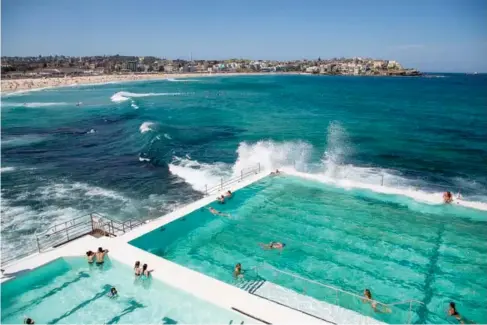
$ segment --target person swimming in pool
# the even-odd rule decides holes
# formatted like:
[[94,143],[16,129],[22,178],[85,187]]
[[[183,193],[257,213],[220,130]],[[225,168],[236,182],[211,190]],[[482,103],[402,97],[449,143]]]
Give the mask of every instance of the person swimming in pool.
[[286,245],[285,243],[277,242],[271,242],[268,244],[260,243],[260,246],[264,249],[278,249],[282,250]]
[[106,248],[105,250],[101,247],[99,247],[97,252],[96,255],[96,265],[103,265],[104,261],[104,258],[108,252],[108,251]]
[[154,270],[148,270],[148,265],[146,264],[144,264],[142,268],[142,275],[146,276],[144,277],[149,277],[150,275]]
[[110,291],[109,297],[111,298],[115,298],[118,297],[118,292],[115,287],[112,287]]
[[35,324],[34,320],[32,318],[26,317],[24,319],[24,324]]
[[366,303],[370,302],[373,309],[375,312],[377,309],[377,305],[376,301],[374,301],[372,297],[371,292],[369,289],[365,289],[364,292],[364,297],[367,299],[363,299],[363,302]]
[[462,324],[464,324],[464,322],[461,316],[457,311],[455,302],[450,302],[449,305],[448,315],[454,317]]
[[235,278],[242,277],[243,277],[243,276],[242,272],[243,274],[241,263],[237,263],[234,269],[234,270],[233,274]]
[[210,207],[208,208],[210,212],[214,215],[222,216],[226,217],[230,217],[230,215],[220,212],[212,207]]
[[227,198],[231,198],[233,195],[231,191],[229,190],[228,190],[225,195]]
[[90,251],[86,252],[87,258],[87,260],[89,264],[93,264],[94,262],[95,253],[93,251],[89,250]]
[[217,200],[220,204],[224,204],[225,203],[225,199],[223,195],[218,197],[217,196]]
[[134,267],[134,273],[136,277],[137,275],[137,277],[141,275],[142,274],[142,270],[140,266],[140,261],[136,261]]

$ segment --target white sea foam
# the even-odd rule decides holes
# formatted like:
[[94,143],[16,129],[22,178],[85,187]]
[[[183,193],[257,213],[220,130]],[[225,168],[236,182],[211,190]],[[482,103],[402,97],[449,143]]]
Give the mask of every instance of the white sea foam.
[[141,124],[139,128],[140,132],[141,133],[145,133],[151,131],[153,131],[156,124],[153,122],[146,121]]
[[139,109],[139,107],[133,100],[131,103],[131,107],[135,109]]
[[165,133],[164,136],[165,138],[171,140],[172,138],[169,134]]
[[168,78],[165,80],[172,82],[197,82],[202,80],[194,79],[180,79]]
[[183,179],[193,187],[196,191],[204,191],[207,184],[209,186],[217,184],[223,178],[228,178],[231,174],[231,166],[224,163],[220,163],[208,164],[185,158],[174,157],[173,162],[168,166],[171,173],[178,176]]
[[62,106],[75,105],[65,102],[29,102],[21,103],[7,102],[3,102],[1,103],[2,107],[19,107],[36,108],[47,107],[58,106]]
[[11,172],[16,170],[16,168],[14,167],[1,167],[0,169],[0,173]]
[[142,157],[139,156],[139,161],[144,162],[149,162],[152,160],[150,158],[146,158]]
[[86,133],[88,134],[92,134],[96,133],[96,130],[92,129]]
[[26,134],[28,135],[12,136],[14,137],[8,136],[6,137],[1,139],[1,143],[3,147],[14,147],[19,146],[30,145],[35,143],[39,143],[45,141],[49,138],[49,136],[45,136],[33,134]]
[[128,100],[132,98],[146,97],[157,96],[176,96],[183,95],[183,93],[134,93],[122,91],[118,92],[111,96],[111,101],[114,102],[123,102]]

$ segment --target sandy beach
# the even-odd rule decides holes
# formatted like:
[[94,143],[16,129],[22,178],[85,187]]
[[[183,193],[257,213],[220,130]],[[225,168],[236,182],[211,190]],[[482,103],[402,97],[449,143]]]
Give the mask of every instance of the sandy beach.
[[24,91],[57,87],[72,86],[90,84],[100,84],[114,82],[127,82],[141,80],[168,79],[187,78],[196,78],[216,76],[254,75],[269,75],[270,73],[194,73],[186,73],[184,74],[129,74],[119,75],[115,74],[111,75],[84,76],[74,77],[52,78],[11,79],[5,79],[1,80],[1,93],[5,94]]

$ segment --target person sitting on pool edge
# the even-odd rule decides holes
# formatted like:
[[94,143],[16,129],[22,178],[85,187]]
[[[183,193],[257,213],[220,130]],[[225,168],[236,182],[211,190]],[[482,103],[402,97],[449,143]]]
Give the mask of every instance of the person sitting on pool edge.
[[264,249],[278,249],[282,250],[286,245],[285,243],[277,242],[271,242],[268,244],[260,243],[259,245]]
[[104,263],[104,259],[105,255],[109,252],[108,251],[107,249],[104,250],[101,246],[100,248],[99,246],[98,251],[96,254],[96,265],[101,265]]
[[230,198],[232,197],[232,192],[229,190],[228,190],[225,195],[225,197]]
[[271,172],[270,175],[276,175],[280,174],[280,172],[277,168],[275,172]]
[[242,277],[243,277],[242,273],[243,273],[241,265],[241,263],[237,263],[234,270],[233,274],[235,278]]
[[448,204],[453,202],[453,197],[451,192],[448,191],[443,193],[443,199],[444,203]]
[[220,204],[224,204],[225,203],[225,199],[223,195],[218,197],[217,198],[217,199]]

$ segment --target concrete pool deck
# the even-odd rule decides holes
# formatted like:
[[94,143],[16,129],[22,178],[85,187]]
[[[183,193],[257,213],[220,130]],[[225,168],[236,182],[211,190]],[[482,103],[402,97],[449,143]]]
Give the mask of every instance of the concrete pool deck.
[[[313,298],[298,294],[291,296],[287,290],[279,290],[280,300],[274,301],[265,296],[273,285],[282,288],[269,282],[262,289],[263,298],[250,293],[245,290],[210,277],[128,244],[132,240],[186,215],[214,201],[217,192],[161,217],[151,221],[121,236],[112,238],[105,237],[97,238],[87,235],[48,251],[32,255],[12,263],[6,267],[1,282],[5,281],[25,272],[29,271],[64,256],[83,256],[87,250],[96,250],[99,246],[109,250],[108,257],[132,267],[135,261],[148,264],[150,269],[154,269],[153,277],[176,288],[190,293],[197,297],[221,307],[241,313],[246,316],[254,319],[256,323],[311,324],[315,323],[342,324],[350,323],[359,324],[383,324],[377,320],[331,304],[320,302],[325,311],[307,310],[306,307]],[[268,175],[268,171],[262,171],[228,187],[222,188],[221,193],[229,190],[233,192],[260,180]],[[296,302],[290,305],[282,303],[287,299]]]

